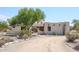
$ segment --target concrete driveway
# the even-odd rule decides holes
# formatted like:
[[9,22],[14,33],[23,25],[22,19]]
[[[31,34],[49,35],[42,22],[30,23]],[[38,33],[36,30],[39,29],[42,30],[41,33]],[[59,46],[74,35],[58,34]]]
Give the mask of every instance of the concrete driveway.
[[65,45],[64,41],[66,40],[65,36],[56,36],[44,35],[41,35],[34,37],[27,41],[20,42],[12,44],[9,45],[4,48],[0,48],[1,53],[2,51],[5,52],[73,52],[75,51],[71,48]]

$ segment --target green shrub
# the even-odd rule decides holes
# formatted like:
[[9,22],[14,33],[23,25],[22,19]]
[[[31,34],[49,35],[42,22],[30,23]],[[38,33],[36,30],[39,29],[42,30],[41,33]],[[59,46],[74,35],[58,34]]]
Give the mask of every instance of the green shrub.
[[23,38],[26,39],[32,35],[31,31],[24,29],[25,30],[21,30],[19,34],[19,38]]
[[69,34],[66,36],[68,40],[66,41],[69,42],[74,42],[75,38],[76,40],[75,35],[71,34],[73,35]]
[[5,22],[0,22],[0,31],[6,31],[8,27],[7,23]]
[[73,31],[68,33],[67,32],[66,36],[68,40],[66,41],[69,42],[74,42],[78,37],[78,33]]

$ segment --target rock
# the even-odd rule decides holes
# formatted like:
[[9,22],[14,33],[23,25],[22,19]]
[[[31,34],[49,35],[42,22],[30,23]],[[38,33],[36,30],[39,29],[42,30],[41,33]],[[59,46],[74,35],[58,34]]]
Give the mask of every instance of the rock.
[[9,38],[11,37],[2,37],[0,40],[0,47],[5,44],[8,45],[8,42],[13,42],[15,40],[11,39]]
[[13,44],[15,42],[8,42],[10,43],[5,43],[4,46],[8,46],[9,44]]

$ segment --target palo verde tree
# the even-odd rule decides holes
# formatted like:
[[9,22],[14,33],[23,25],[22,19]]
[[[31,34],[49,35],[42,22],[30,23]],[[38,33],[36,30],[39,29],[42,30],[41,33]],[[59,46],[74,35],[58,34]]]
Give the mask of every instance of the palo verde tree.
[[38,21],[44,20],[45,16],[44,12],[40,9],[36,8],[35,9],[31,8],[22,8],[24,9],[20,9],[18,13],[19,14],[15,16],[10,19],[9,18],[9,23],[12,27],[13,26],[17,24],[20,24],[21,26],[22,31],[23,30],[27,30],[28,33],[30,30],[30,29],[35,22],[40,22]]

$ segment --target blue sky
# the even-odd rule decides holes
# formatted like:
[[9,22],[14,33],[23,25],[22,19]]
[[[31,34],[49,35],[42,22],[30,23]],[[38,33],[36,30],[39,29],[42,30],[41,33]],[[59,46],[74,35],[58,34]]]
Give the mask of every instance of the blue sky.
[[[77,7],[71,7],[73,8],[69,7],[42,7],[44,8],[39,8],[44,11],[46,16],[45,21],[52,22],[62,22],[67,21],[72,22],[73,19],[79,19],[79,8]],[[19,7],[0,7],[0,20],[3,19],[3,20],[9,18],[7,17],[11,17],[17,15],[19,9],[22,9]]]

